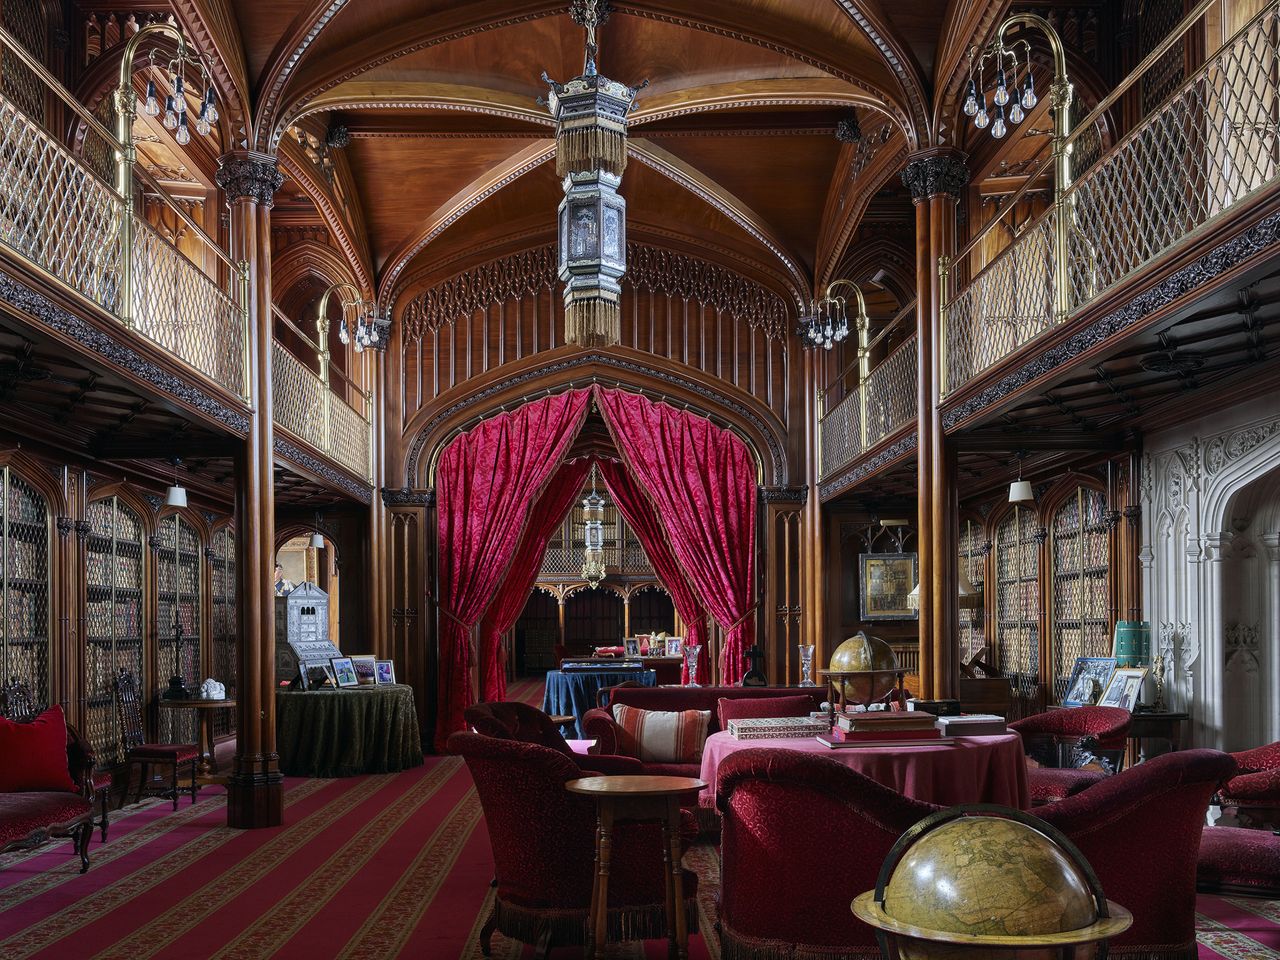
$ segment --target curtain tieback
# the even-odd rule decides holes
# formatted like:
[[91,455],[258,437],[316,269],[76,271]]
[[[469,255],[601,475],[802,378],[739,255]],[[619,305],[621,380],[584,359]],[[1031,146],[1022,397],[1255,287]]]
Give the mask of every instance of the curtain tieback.
[[740,626],[748,619],[755,614],[760,605],[760,601],[757,601],[740,617],[731,625],[725,630],[726,634],[731,632]]
[[474,625],[470,624],[463,620],[442,604],[437,604],[438,611],[459,625],[466,630],[471,630]]

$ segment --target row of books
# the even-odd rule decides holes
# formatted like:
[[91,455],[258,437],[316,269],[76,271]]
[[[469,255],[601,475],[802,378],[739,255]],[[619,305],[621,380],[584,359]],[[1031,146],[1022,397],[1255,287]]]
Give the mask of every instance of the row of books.
[[26,523],[41,524],[46,523],[47,509],[43,499],[39,495],[24,489],[16,483],[11,481],[8,488],[7,516],[9,520]]
[[86,573],[90,584],[110,587],[114,577],[114,585],[118,587],[136,588],[141,585],[143,577],[142,557],[123,554],[112,555],[108,553],[89,552],[86,563]]
[[110,600],[88,602],[87,609],[88,632],[92,636],[140,636],[142,632],[140,602],[134,598],[127,600],[118,600],[113,604]]
[[44,636],[46,632],[46,622],[47,606],[44,596],[15,592],[9,592],[5,614],[5,621],[7,625],[7,635],[9,639]]
[[176,590],[182,593],[194,593],[199,588],[199,568],[197,562],[183,562],[175,567],[173,561],[161,558],[159,565],[159,581],[162,590]]
[[6,564],[7,574],[10,578],[30,580],[42,580],[46,578],[47,560],[47,546],[44,542],[39,543],[10,539],[5,544]]
[[[177,605],[177,616],[184,634],[189,637],[196,633],[198,621],[198,605],[193,601],[183,601]],[[175,614],[174,604],[166,602],[160,604],[158,614],[158,628],[161,636],[169,636],[172,632]]]

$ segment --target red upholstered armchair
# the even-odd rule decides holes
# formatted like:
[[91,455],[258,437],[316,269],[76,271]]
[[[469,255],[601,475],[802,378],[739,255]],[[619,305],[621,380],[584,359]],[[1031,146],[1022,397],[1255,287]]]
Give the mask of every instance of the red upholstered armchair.
[[1048,803],[1071,796],[1095,784],[1107,775],[1099,769],[1079,769],[1081,761],[1089,761],[1091,750],[1105,757],[1114,765],[1119,766],[1132,718],[1129,711],[1119,708],[1099,706],[1084,706],[1043,712],[1009,724],[1022,737],[1025,751],[1038,764],[1028,771],[1029,789],[1033,804]]
[[1209,800],[1221,783],[1233,774],[1236,763],[1225,753],[1209,750],[1190,750],[1163,755],[1108,778],[1085,792],[1035,810],[1036,814],[1064,832],[1073,841],[1093,867],[1107,896],[1133,913],[1134,926],[1110,943],[1111,956],[1137,955],[1146,960],[1193,960],[1197,955],[1194,926],[1197,858]]
[[70,838],[81,863],[80,873],[86,873],[90,864],[88,848],[94,825],[92,800],[94,796],[93,772],[95,760],[91,746],[71,724],[66,724],[66,745],[68,768],[75,791],[45,790],[14,792],[0,792],[0,852],[34,848],[55,838]]
[[1237,765],[1237,773],[1224,786],[1220,793],[1220,805],[1233,808],[1246,819],[1275,823],[1280,812],[1280,742],[1231,754]]
[[[494,911],[480,934],[483,954],[489,956],[493,930],[536,947],[535,958],[545,958],[553,946],[584,944],[594,875],[596,808],[591,799],[565,791],[565,783],[583,776],[583,770],[559,752],[539,745],[460,731],[449,738],[448,751],[463,756],[475,782],[485,817],[495,864],[497,894]],[[613,870],[608,888],[610,939],[666,938],[666,890],[660,827],[657,823],[621,823],[614,829],[613,862],[627,868]],[[684,893],[689,929],[696,929],[696,875],[684,871]],[[686,817],[686,839],[695,830],[691,817]]]
[[480,703],[468,707],[463,714],[468,727],[485,736],[537,744],[557,751],[576,763],[582,771],[610,775],[638,775],[644,773],[643,763],[632,757],[601,755],[586,756],[575,753],[568,745],[559,729],[542,710],[518,701]]
[[720,930],[724,955],[743,960],[785,957],[800,960],[880,957],[873,930],[854,917],[849,904],[856,895],[873,888],[882,862],[902,832],[939,808],[904,796],[829,758],[782,750],[750,749],[734,753],[719,767],[717,797],[722,819]]

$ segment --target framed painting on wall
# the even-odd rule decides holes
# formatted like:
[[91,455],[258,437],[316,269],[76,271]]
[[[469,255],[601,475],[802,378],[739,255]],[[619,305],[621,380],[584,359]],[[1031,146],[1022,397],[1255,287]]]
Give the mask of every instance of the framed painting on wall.
[[868,553],[860,555],[860,618],[864,621],[891,620],[918,620],[918,611],[908,605],[908,596],[916,585],[918,576],[918,555],[914,553]]

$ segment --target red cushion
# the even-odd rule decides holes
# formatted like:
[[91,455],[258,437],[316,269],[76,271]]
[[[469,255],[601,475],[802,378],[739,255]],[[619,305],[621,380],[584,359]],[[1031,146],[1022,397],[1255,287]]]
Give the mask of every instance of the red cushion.
[[23,840],[40,828],[64,827],[90,814],[91,804],[75,793],[30,791],[20,793],[0,794],[0,847],[12,842]]
[[68,733],[64,715],[60,706],[54,705],[29,722],[20,724],[0,717],[0,793],[27,791],[75,791],[75,785],[69,771],[67,752]]
[[730,720],[761,718],[801,717],[807,716],[814,708],[812,696],[804,695],[794,695],[770,698],[744,699],[719,698],[717,708],[720,730],[726,730]]
[[131,759],[172,761],[181,762],[198,756],[198,746],[191,744],[144,744],[129,749],[128,754]]
[[1203,829],[1199,851],[1196,882],[1201,889],[1214,890],[1224,885],[1264,889],[1269,891],[1280,890],[1280,837],[1266,830],[1225,827],[1212,827]]
[[1096,771],[1068,768],[1033,768],[1028,770],[1028,780],[1030,797],[1033,801],[1044,803],[1057,801],[1074,795],[1104,779],[1105,775]]

